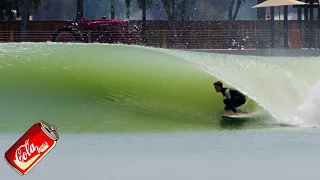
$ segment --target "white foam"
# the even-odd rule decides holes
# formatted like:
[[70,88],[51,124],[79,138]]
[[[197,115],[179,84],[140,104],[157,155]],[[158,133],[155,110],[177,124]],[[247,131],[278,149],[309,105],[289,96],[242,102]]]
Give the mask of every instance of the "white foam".
[[312,87],[306,100],[302,105],[298,107],[297,112],[288,122],[291,123],[297,124],[300,126],[320,127],[320,80],[317,84]]

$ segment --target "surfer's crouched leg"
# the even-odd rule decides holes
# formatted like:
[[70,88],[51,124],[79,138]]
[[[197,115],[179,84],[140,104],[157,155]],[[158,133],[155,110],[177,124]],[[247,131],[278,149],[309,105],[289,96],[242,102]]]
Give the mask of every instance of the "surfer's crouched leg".
[[245,104],[246,100],[246,98],[244,97],[237,97],[233,99],[235,100],[232,101],[232,105],[231,106],[233,110],[236,110],[232,112],[236,113],[240,112],[242,111],[235,109]]
[[224,110],[228,111],[232,111],[232,112],[236,113],[237,111],[235,107],[232,99],[224,99],[224,101],[223,101],[226,106],[225,106]]
[[224,109],[228,111],[230,111],[230,110],[234,112],[232,113],[236,113],[239,112],[236,108],[241,106],[241,105],[245,104],[246,100],[246,98],[244,97],[234,97],[236,98],[228,99],[224,99],[224,101],[223,101],[225,105],[226,105]]
[[246,99],[245,97],[236,97],[233,102],[234,102],[233,105],[233,107],[237,108],[238,107],[242,106],[244,103],[245,105]]

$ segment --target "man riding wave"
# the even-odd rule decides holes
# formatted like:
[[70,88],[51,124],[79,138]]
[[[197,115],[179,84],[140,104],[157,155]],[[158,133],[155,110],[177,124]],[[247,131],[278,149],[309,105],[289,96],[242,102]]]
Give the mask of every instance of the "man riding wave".
[[222,114],[232,110],[233,113],[237,113],[239,112],[236,108],[246,103],[246,98],[244,94],[237,90],[236,89],[228,88],[223,87],[223,86],[222,82],[218,81],[213,84],[217,93],[221,92],[225,98],[223,101],[226,106],[225,106],[224,110],[220,112]]

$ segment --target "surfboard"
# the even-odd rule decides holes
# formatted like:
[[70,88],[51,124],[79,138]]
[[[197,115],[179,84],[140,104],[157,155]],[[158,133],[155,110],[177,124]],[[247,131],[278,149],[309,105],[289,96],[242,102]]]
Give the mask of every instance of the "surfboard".
[[235,119],[240,118],[248,118],[252,117],[252,114],[251,114],[247,112],[243,112],[239,113],[234,113],[236,114],[230,113],[222,114],[222,118],[237,118]]

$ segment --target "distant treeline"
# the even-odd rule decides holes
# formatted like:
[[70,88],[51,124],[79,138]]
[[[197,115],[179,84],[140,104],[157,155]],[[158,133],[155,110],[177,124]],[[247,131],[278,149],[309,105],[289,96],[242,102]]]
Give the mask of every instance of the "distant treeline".
[[[234,20],[238,17],[239,10],[248,0],[145,0],[146,2],[145,6],[147,19],[160,20],[188,20],[199,19],[199,17],[204,20],[220,20],[227,16],[229,20]],[[132,19],[137,20],[142,19],[143,0],[83,0],[84,8],[83,13],[85,18],[92,19],[97,19],[103,16],[110,18],[110,6],[113,5],[115,9],[115,13],[116,19]],[[30,0],[30,10],[34,20],[57,20],[76,19],[76,9],[77,0]],[[0,0],[0,20],[8,20],[20,18],[21,6],[21,0]]]

